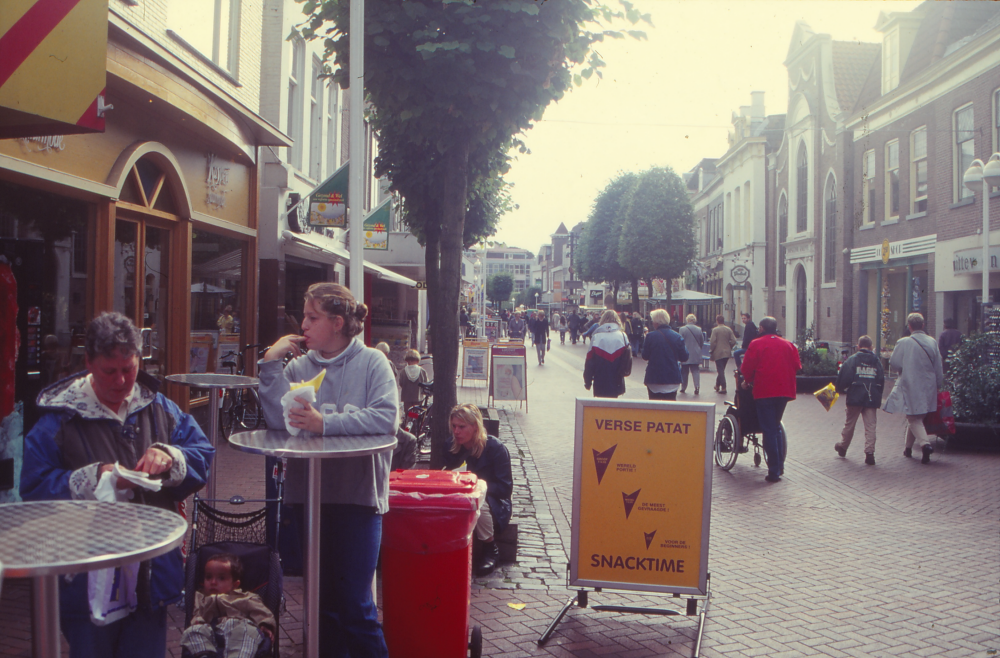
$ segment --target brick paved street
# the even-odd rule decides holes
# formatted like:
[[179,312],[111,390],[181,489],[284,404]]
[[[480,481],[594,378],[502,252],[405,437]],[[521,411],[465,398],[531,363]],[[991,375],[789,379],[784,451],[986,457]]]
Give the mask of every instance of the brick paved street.
[[[938,451],[928,467],[902,456],[902,420],[880,412],[876,467],[865,466],[859,438],[845,460],[832,450],[844,418],[841,403],[828,413],[809,395],[788,406],[789,453],[783,482],[768,486],[748,455],[743,455],[729,474],[714,468],[710,561],[713,593],[702,650],[703,656],[955,656],[988,657],[1000,647],[1000,454]],[[585,394],[581,376],[585,346],[555,345],[541,368],[528,359],[530,413],[514,407],[502,413],[501,436],[512,452],[516,485],[514,514],[520,530],[519,559],[490,578],[475,580],[470,618],[483,627],[485,656],[690,656],[697,626],[694,617],[647,617],[572,609],[543,648],[535,641],[571,593],[564,586],[570,539],[574,397]],[[30,656],[29,598],[26,583],[6,580],[0,605],[0,656]],[[263,458],[223,449],[218,462],[220,494],[262,495]],[[300,656],[302,579],[286,579],[287,612],[282,616],[282,655]],[[590,595],[590,604],[623,603],[669,607],[669,599],[603,593]],[[637,359],[626,397],[645,398],[642,361]],[[683,398],[722,402],[712,389],[715,374],[702,373],[701,396]],[[180,611],[172,611],[171,656],[178,656]],[[462,400],[483,401],[484,390],[468,387],[459,392]]]

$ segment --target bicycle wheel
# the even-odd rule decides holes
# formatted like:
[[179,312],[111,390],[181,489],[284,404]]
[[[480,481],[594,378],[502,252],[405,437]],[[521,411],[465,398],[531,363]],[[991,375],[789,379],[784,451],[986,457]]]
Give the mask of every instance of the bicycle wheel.
[[262,411],[259,400],[259,396],[255,390],[251,389],[243,393],[241,402],[238,406],[236,413],[235,422],[238,429],[245,430],[254,430],[260,427],[262,420]]
[[[224,438],[228,439],[232,432],[234,421],[234,411],[237,404],[233,391],[226,390],[223,399],[222,407],[219,411],[219,428],[221,433]],[[210,403],[215,401],[210,398]]]
[[717,429],[714,445],[715,458],[716,464],[727,472],[736,464],[740,448],[740,438],[738,421],[731,415],[727,414],[722,418]]

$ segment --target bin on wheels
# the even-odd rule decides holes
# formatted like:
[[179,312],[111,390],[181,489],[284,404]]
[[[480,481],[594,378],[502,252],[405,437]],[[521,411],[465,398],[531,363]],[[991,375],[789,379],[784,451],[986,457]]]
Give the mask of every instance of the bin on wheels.
[[467,654],[479,658],[482,652],[481,629],[475,625],[469,633],[469,613],[471,586],[472,536],[479,514],[477,497],[473,494],[478,478],[474,474],[443,471],[407,470],[390,473],[389,512],[383,517],[381,559],[382,563],[383,631],[390,655],[394,658],[464,658]]

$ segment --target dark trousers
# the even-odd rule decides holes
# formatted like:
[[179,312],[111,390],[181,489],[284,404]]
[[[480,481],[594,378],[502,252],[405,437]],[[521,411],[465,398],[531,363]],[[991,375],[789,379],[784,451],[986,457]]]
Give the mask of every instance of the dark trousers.
[[672,392],[666,393],[660,393],[654,392],[647,388],[649,400],[667,400],[674,401],[676,400],[677,392],[676,390]]
[[[89,618],[89,606],[84,602],[79,606],[73,606],[61,601],[61,628],[69,646],[69,658],[122,658],[126,656],[140,658],[162,658],[166,652],[167,632],[167,609],[163,607],[153,610],[138,609],[123,619],[105,626],[96,626]],[[77,578],[87,579],[87,574],[80,574]]]
[[769,475],[777,477],[783,474],[783,467],[787,445],[783,442],[779,441],[780,425],[788,399],[776,397],[756,399],[755,403],[758,419],[763,435],[763,445],[767,458]]
[[717,376],[716,385],[721,391],[726,389],[725,371],[729,358],[727,357],[715,361],[717,369]]
[[345,658],[386,658],[388,654],[371,589],[379,552],[382,517],[375,513],[375,508],[345,504],[322,504],[321,509],[319,656]]

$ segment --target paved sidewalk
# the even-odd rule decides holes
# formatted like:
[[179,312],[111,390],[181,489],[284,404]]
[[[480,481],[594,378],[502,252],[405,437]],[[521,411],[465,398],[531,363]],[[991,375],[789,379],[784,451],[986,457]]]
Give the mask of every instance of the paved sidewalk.
[[[1000,647],[1000,454],[939,451],[928,466],[901,456],[902,420],[879,412],[878,466],[865,467],[860,443],[842,460],[833,450],[844,416],[842,405],[827,413],[811,396],[802,396],[788,406],[789,457],[783,482],[768,486],[747,453],[729,473],[714,468],[710,561],[713,596],[705,632],[702,656],[865,656],[966,656],[987,658]],[[484,656],[691,656],[697,624],[695,618],[643,616],[571,609],[544,648],[535,645],[538,637],[571,594],[564,586],[569,551],[573,440],[573,399],[584,394],[581,373],[586,346],[554,345],[544,366],[529,365],[530,414],[514,407],[501,411],[501,437],[511,450],[516,481],[514,518],[520,529],[519,561],[473,583],[471,621],[484,627]],[[30,608],[27,582],[5,581],[0,602],[0,656],[30,656]],[[223,448],[218,459],[220,496],[263,494],[263,458]],[[287,611],[281,616],[283,656],[301,656],[301,578],[286,579]],[[602,593],[590,595],[590,603],[672,607],[669,598]],[[701,397],[682,395],[681,400],[715,401],[721,414],[723,397],[711,392],[712,378],[703,372]],[[638,359],[625,397],[645,398],[642,361]],[[182,614],[171,610],[170,655],[176,657]],[[460,400],[482,401],[483,389],[460,388]]]

